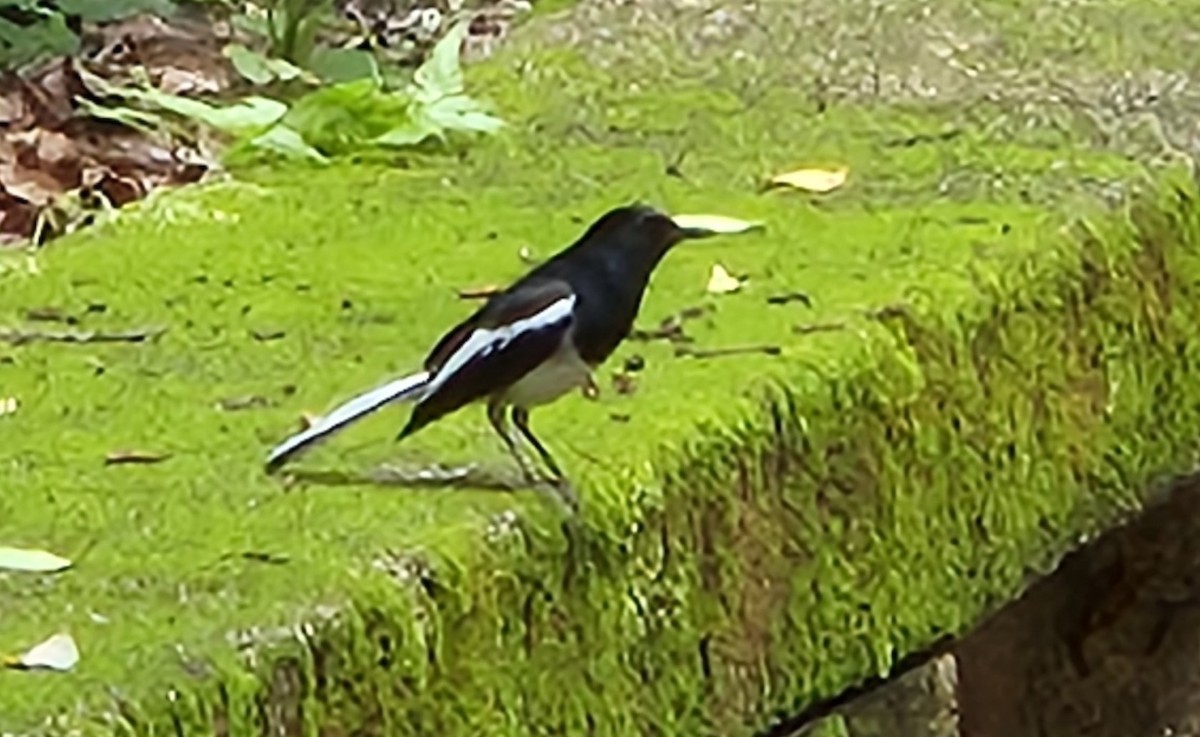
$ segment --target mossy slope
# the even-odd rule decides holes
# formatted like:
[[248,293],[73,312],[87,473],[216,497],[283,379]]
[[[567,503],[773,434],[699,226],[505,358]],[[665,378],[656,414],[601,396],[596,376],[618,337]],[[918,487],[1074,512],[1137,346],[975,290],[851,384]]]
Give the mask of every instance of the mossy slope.
[[[403,171],[367,168],[261,174],[259,184],[187,194],[39,255],[41,275],[0,280],[0,310],[14,323],[28,307],[106,305],[83,318],[85,328],[169,327],[157,344],[18,347],[0,367],[0,394],[21,398],[21,410],[0,420],[4,494],[0,496],[0,539],[78,555],[78,569],[58,578],[0,577],[3,649],[12,649],[66,626],[79,638],[85,659],[72,675],[0,674],[0,730],[213,734],[740,734],[888,667],[905,653],[967,626],[1073,544],[1137,505],[1152,480],[1195,467],[1198,238],[1194,186],[1181,175],[1146,187],[1137,209],[1103,214],[1095,197],[1141,180],[1134,164],[1063,134],[1008,138],[940,109],[813,103],[783,82],[759,91],[748,110],[736,75],[667,82],[600,71],[575,54],[515,50],[476,72],[504,103],[515,130],[456,161]],[[710,302],[716,310],[687,326],[699,346],[778,344],[783,355],[684,360],[663,343],[626,344],[612,364],[635,352],[647,359],[635,395],[568,400],[534,418],[582,489],[584,517],[569,549],[556,511],[533,495],[320,485],[284,488],[260,474],[262,453],[308,411],[415,365],[442,329],[470,309],[453,291],[518,275],[523,245],[545,256],[605,208],[639,197],[676,211],[712,211],[767,220],[766,233],[680,248],[657,274],[642,319],[648,325],[685,307]],[[384,460],[506,462],[478,413],[466,412],[397,448],[389,442],[403,416],[378,416],[305,460],[310,469],[356,472]],[[849,187],[815,205],[802,196],[753,194],[753,178],[800,159],[845,162],[854,171]],[[702,289],[713,260],[752,277],[744,292],[713,300]],[[171,451],[173,458],[155,467],[103,467],[105,452],[126,446]],[[272,400],[271,408],[222,412],[218,400],[250,394]],[[768,294],[803,290],[814,304],[767,305]],[[1082,207],[1095,214],[1088,226],[1063,227]],[[810,333],[796,326],[833,323],[841,329]],[[685,178],[662,174],[674,162]]]

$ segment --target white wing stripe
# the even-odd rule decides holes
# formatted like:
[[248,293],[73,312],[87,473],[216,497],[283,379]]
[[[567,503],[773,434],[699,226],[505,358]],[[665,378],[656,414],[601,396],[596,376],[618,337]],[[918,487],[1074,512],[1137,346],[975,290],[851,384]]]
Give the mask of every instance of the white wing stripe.
[[543,329],[569,318],[576,302],[576,295],[569,294],[548,305],[537,313],[509,324],[490,329],[476,329],[470,336],[447,360],[437,372],[429,387],[428,396],[433,394],[460,369],[472,360],[502,349],[515,338],[525,332]]

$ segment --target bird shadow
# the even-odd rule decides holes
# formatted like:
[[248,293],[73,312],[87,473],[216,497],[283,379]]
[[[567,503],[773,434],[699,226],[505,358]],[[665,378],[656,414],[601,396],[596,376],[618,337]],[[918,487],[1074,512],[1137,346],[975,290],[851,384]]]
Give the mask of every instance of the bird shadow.
[[477,464],[470,464],[450,466],[441,464],[382,464],[366,471],[295,469],[288,472],[285,481],[285,487],[300,484],[335,487],[364,485],[421,490],[471,489],[510,493],[522,491],[532,491],[551,496],[569,512],[575,514],[578,510],[578,499],[573,487],[568,480],[531,480],[518,471]]

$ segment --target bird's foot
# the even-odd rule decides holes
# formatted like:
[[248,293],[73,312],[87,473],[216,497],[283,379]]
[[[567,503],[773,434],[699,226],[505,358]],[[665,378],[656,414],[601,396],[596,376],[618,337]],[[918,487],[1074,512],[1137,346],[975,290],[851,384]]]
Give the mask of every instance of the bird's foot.
[[579,509],[579,498],[572,483],[563,475],[552,481],[552,487],[556,493],[557,498],[564,506],[570,515],[574,516],[578,515]]
[[524,468],[525,481],[532,490],[551,492],[555,502],[560,504],[572,515],[577,515],[579,508],[579,500],[572,484],[564,475],[543,475]]

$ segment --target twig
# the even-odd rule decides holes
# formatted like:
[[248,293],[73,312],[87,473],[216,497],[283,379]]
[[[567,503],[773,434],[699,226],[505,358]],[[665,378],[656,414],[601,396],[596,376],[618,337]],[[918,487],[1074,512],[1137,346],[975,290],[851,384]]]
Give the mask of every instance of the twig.
[[810,297],[805,293],[796,291],[777,295],[768,296],[766,301],[770,304],[775,305],[782,305],[794,302],[801,302],[807,307],[812,307],[812,302]]
[[460,299],[487,299],[502,291],[504,288],[494,285],[483,286],[470,288],[465,288],[458,290],[457,294]]
[[675,350],[675,355],[681,357],[690,357],[700,359],[704,359],[743,354],[753,354],[758,353],[773,356],[781,355],[783,349],[778,345],[763,344],[761,345],[739,346],[722,348],[704,349],[693,348],[689,346],[678,346]]
[[168,328],[153,328],[141,330],[110,332],[92,331],[51,331],[16,329],[0,329],[0,340],[15,345],[21,345],[39,341],[78,344],[97,343],[140,343],[149,341],[157,338],[166,332]]
[[792,330],[797,334],[802,335],[823,332],[830,332],[843,330],[847,328],[844,322],[829,322],[827,323],[815,323],[796,325]]
[[711,305],[698,305],[683,309],[679,312],[664,319],[656,329],[636,329],[631,332],[630,340],[645,341],[663,339],[675,343],[690,343],[693,339],[685,334],[683,327],[683,323],[688,320],[697,318],[714,309]]
[[144,465],[161,463],[171,458],[171,454],[140,450],[122,450],[108,453],[105,458],[105,466],[120,465]]
[[259,330],[255,329],[250,331],[251,337],[260,342],[267,342],[281,339],[286,337],[286,332],[280,329],[266,330]]

